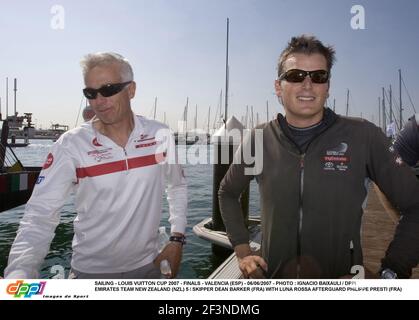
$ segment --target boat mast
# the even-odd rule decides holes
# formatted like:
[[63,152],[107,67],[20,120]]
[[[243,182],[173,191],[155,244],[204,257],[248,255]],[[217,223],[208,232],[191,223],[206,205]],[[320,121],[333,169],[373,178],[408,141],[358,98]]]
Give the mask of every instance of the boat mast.
[[[213,128],[215,131],[217,125],[219,117],[220,118],[222,118],[221,112],[222,108],[222,98],[223,92],[221,89],[220,93],[219,100],[216,110],[214,119]],[[220,113],[220,115],[217,114]]]
[[154,108],[154,115],[153,119],[155,120],[156,118],[156,111],[157,101],[157,97],[155,97]]
[[246,106],[246,111],[245,122],[245,126],[246,128],[250,127],[248,125],[249,119],[248,121],[249,117],[249,109],[247,104]]
[[228,112],[227,114],[228,106],[228,91],[229,73],[228,57],[229,43],[229,18],[227,18],[227,28],[226,47],[226,73],[225,100],[225,108],[224,121],[225,125],[227,121]]
[[403,114],[402,99],[402,82],[401,69],[399,69],[399,97],[400,115],[400,131],[403,125],[402,116],[403,118],[402,112]]
[[385,98],[385,89],[386,88],[382,87],[382,99],[383,121],[383,128],[384,132],[386,132],[387,126],[387,117],[386,113]]
[[207,128],[207,132],[209,135],[210,131],[209,127],[210,123],[210,118],[211,106],[209,106],[208,115]]
[[187,115],[188,111],[189,97],[187,97],[187,100],[186,105],[184,111],[184,131],[187,136],[187,129],[188,131],[187,122]]
[[9,95],[8,86],[8,77],[6,77],[6,112],[5,119],[7,119],[8,115],[8,93]]
[[389,100],[390,116],[390,125],[393,121],[393,115],[392,100],[392,89],[390,84],[389,91]]
[[16,105],[17,89],[17,80],[18,79],[14,78],[14,115],[17,116]]
[[349,89],[347,89],[347,93],[346,106],[346,116],[348,116],[349,112]]
[[195,128],[194,129],[196,133],[197,127],[197,103],[196,105],[196,109],[194,123]]
[[381,113],[381,100],[379,96],[378,98],[378,112],[379,110],[378,116],[379,114],[378,122],[378,126],[381,127],[382,123],[381,118],[382,120]]

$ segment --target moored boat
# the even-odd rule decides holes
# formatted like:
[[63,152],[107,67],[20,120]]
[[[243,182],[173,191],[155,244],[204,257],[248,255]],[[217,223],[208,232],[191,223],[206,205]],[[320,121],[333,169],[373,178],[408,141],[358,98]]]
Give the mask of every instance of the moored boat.
[[0,153],[0,212],[25,204],[30,197],[42,167],[24,167],[19,160],[11,147],[7,142],[8,132],[8,122],[3,120],[3,125],[1,130]]

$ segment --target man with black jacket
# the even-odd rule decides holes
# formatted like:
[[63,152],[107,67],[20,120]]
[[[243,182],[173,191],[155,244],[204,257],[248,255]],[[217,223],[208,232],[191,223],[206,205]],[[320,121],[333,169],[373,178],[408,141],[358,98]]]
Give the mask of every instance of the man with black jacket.
[[[330,75],[335,53],[333,47],[327,47],[314,37],[304,35],[292,38],[280,57],[278,67],[278,78],[275,82],[276,93],[285,109],[285,117],[279,114],[277,119],[260,126],[244,139],[238,153],[244,153],[247,148],[263,150],[257,155],[261,160],[264,169],[249,175],[248,171],[253,165],[242,162],[232,164],[222,182],[219,190],[220,206],[227,231],[239,261],[239,266],[245,277],[300,278],[337,278],[350,276],[353,266],[363,266],[360,230],[363,211],[362,206],[367,196],[367,180],[374,181],[402,214],[395,236],[382,262],[381,276],[387,278],[393,277],[407,278],[411,276],[411,269],[417,265],[419,257],[419,185],[411,171],[398,157],[381,131],[366,120],[339,116],[324,106],[330,86]],[[253,177],[258,181],[261,198],[262,230],[261,256],[255,254],[249,247],[249,236],[242,217],[238,198]],[[256,130],[261,130],[263,136],[262,149],[258,144]]]

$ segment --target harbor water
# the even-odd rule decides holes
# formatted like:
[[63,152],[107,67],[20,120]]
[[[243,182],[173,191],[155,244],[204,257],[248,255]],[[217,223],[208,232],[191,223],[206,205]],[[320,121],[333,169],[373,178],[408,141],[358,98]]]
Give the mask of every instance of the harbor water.
[[[197,237],[192,230],[193,226],[211,215],[212,199],[213,165],[209,163],[213,152],[212,145],[204,146],[207,161],[200,161],[202,164],[192,164],[187,162],[183,165],[188,184],[188,224],[186,232],[187,242],[184,248],[182,263],[178,278],[207,278],[217,266],[224,261],[227,255],[213,254],[210,243]],[[50,250],[41,268],[41,278],[50,278],[56,275],[56,266],[63,266],[67,278],[70,267],[70,262],[72,253],[71,246],[73,235],[73,221],[76,216],[74,205],[74,196],[70,195],[61,211],[61,221],[56,230],[56,234],[51,245]],[[24,212],[24,205],[11,210],[0,213],[0,275],[3,276],[11,246],[16,235],[20,220]],[[15,148],[14,151],[24,166],[42,166],[53,142],[46,140],[32,140],[30,146],[23,148]],[[252,180],[250,191],[250,205],[249,210],[251,215],[259,214],[259,197],[256,183]],[[163,199],[163,216],[161,222],[161,226],[169,227],[168,218],[168,207],[166,199]],[[188,152],[197,152],[189,146],[179,145],[178,150],[179,158],[188,157]]]

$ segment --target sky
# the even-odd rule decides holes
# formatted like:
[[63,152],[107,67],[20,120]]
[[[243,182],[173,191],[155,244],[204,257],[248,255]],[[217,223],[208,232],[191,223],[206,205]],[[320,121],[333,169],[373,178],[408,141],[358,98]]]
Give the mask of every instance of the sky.
[[[350,90],[349,115],[363,117],[378,124],[378,97],[382,95],[382,87],[392,86],[395,105],[399,104],[398,68],[402,70],[403,79],[408,91],[402,90],[405,119],[415,113],[408,96],[419,113],[419,1],[411,0],[352,1],[342,0],[151,0],[87,0],[83,1],[73,0],[20,0],[12,1],[0,0],[0,97],[3,117],[6,111],[6,78],[9,78],[9,114],[13,113],[13,79],[18,78],[17,109],[18,113],[31,112],[37,125],[45,128],[56,122],[75,127],[80,108],[84,103],[82,94],[83,84],[79,62],[86,53],[101,51],[113,51],[124,55],[132,64],[138,92],[132,102],[133,110],[138,114],[153,118],[154,101],[157,96],[157,119],[163,121],[164,115],[172,128],[176,129],[178,121],[182,119],[187,97],[189,98],[189,123],[193,122],[196,105],[198,110],[198,127],[206,127],[209,107],[211,107],[211,127],[219,102],[221,90],[225,91],[226,19],[230,18],[229,73],[229,115],[235,115],[240,121],[246,112],[246,106],[253,106],[255,122],[258,113],[261,121],[266,121],[266,103],[269,107],[269,119],[276,113],[284,111],[274,93],[274,82],[278,57],[291,37],[305,33],[316,35],[323,43],[335,46],[337,60],[332,72],[329,104],[336,100],[336,112],[346,114],[346,90]],[[355,5],[362,6],[365,20],[358,20],[358,30],[353,26],[354,19],[361,18],[358,11],[350,12]]]

